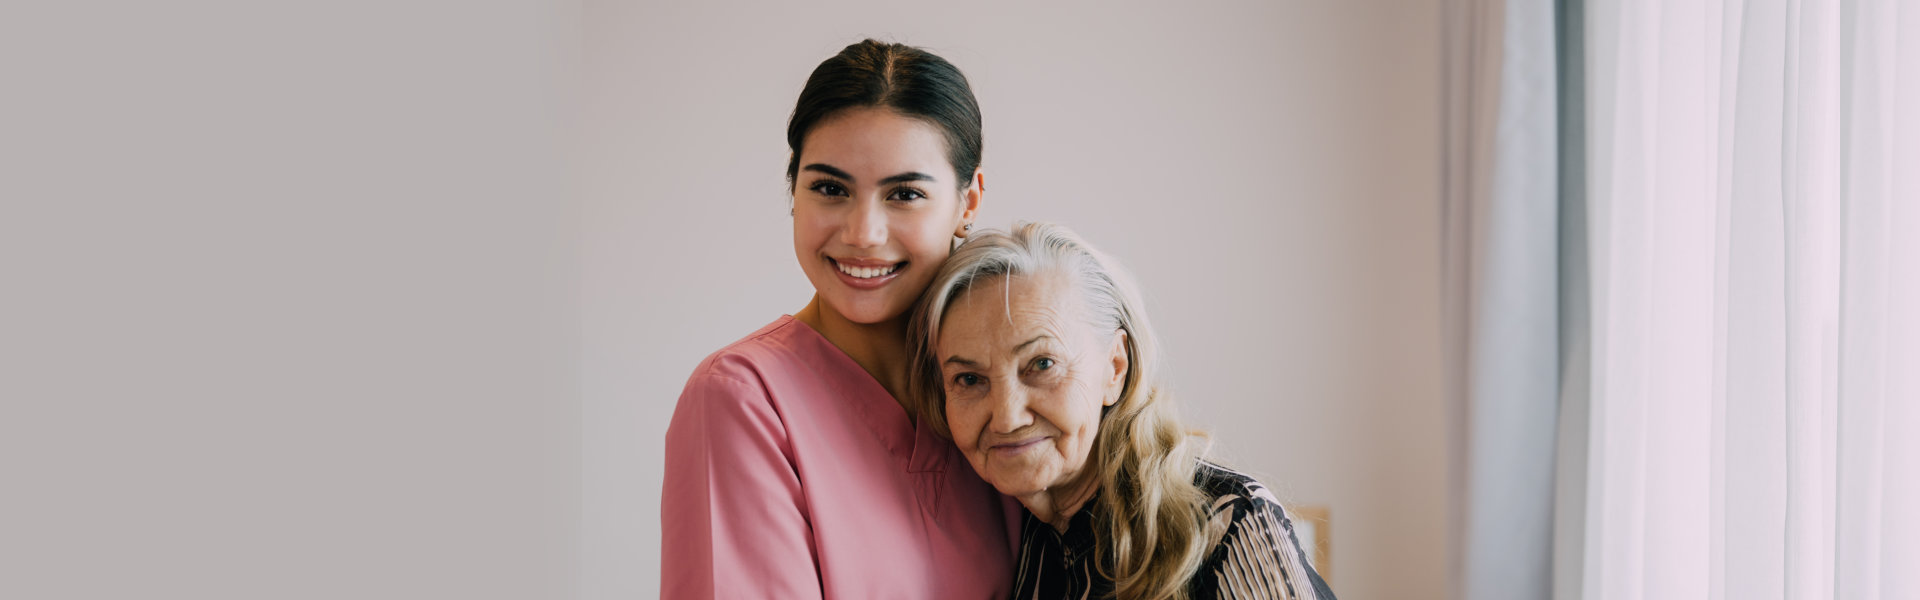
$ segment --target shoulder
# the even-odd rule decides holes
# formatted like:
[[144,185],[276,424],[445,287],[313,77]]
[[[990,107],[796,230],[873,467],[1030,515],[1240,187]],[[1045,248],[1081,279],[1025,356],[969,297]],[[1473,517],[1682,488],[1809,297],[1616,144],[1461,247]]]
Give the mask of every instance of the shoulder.
[[781,411],[776,402],[779,390],[797,380],[804,382],[809,350],[795,329],[805,326],[784,316],[758,330],[709,354],[695,368],[686,381],[677,402],[668,433],[670,440],[678,435],[723,436],[729,432],[750,433],[756,437],[781,428]]
[[1196,471],[1195,482],[1209,501],[1209,516],[1236,508],[1250,510],[1256,508],[1273,510],[1276,515],[1285,516],[1278,500],[1266,486],[1250,475],[1217,464],[1201,460]]
[[691,392],[698,388],[737,388],[741,387],[763,389],[767,386],[767,377],[805,360],[809,350],[802,337],[804,326],[790,317],[784,316],[758,330],[715,351],[704,358],[689,376],[686,388]]
[[1197,594],[1195,598],[1238,597],[1224,590],[1263,590],[1272,597],[1300,599],[1333,597],[1324,582],[1313,569],[1299,546],[1290,517],[1270,489],[1250,475],[1202,460],[1196,474],[1196,481],[1209,501],[1206,534],[1210,548],[1203,562],[1197,588],[1208,593]]
[[1215,550],[1212,554],[1214,559],[1226,559],[1236,554],[1254,553],[1258,554],[1287,549],[1293,545],[1293,527],[1290,517],[1269,489],[1251,476],[1216,464],[1201,461],[1196,480],[1207,500],[1207,539]]

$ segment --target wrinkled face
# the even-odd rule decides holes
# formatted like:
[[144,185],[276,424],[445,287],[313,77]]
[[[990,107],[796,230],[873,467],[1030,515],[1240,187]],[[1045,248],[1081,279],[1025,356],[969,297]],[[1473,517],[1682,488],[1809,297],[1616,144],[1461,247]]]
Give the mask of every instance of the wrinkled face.
[[855,323],[870,324],[902,318],[929,284],[979,197],[971,189],[965,194],[947,157],[944,138],[936,126],[881,108],[859,108],[834,115],[816,125],[804,138],[794,189],[794,245],[800,265],[817,292],[821,306]]
[[1122,331],[1098,331],[1088,321],[1082,301],[1074,294],[1067,277],[1044,273],[997,278],[980,283],[954,300],[943,317],[936,356],[940,360],[946,395],[946,414],[953,439],[982,478],[1005,494],[1019,498],[1082,481],[1092,476],[1087,462],[1099,427],[1102,408],[1118,400],[1128,365]]

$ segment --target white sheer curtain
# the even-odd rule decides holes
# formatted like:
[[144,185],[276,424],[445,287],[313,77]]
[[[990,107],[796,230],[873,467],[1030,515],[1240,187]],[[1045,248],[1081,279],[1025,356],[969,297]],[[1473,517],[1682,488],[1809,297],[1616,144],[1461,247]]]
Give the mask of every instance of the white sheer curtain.
[[1920,599],[1920,2],[1903,0],[1805,1],[1623,0],[1585,3],[1586,169],[1585,203],[1590,346],[1580,366],[1591,378],[1564,391],[1587,405],[1586,439],[1562,441],[1586,457],[1581,496],[1559,505],[1580,515],[1579,584],[1559,589],[1582,598],[1845,599]]

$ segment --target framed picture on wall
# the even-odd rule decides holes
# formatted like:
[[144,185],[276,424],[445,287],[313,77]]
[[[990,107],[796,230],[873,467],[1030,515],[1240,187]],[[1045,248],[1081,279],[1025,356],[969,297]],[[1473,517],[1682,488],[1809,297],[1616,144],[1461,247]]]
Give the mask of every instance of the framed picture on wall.
[[1330,508],[1324,505],[1302,505],[1287,508],[1294,530],[1302,549],[1322,578],[1332,582]]

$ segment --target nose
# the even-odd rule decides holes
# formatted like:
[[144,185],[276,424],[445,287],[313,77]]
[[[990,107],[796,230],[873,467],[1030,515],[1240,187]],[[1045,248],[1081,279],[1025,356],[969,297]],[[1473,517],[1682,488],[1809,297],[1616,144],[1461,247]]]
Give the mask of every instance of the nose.
[[842,230],[842,243],[850,247],[861,248],[870,248],[882,246],[887,242],[887,219],[880,202],[860,202],[848,214],[846,223]]
[[993,411],[989,425],[992,434],[1011,434],[1029,426],[1035,421],[1029,408],[1025,392],[1020,385],[997,385],[992,392],[989,401]]

